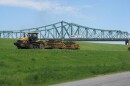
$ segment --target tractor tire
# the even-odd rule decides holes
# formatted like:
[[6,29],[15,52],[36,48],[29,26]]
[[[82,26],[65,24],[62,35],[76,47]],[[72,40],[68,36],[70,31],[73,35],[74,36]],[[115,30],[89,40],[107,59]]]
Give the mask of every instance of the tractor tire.
[[29,49],[33,49],[34,48],[33,44],[29,44]]
[[21,49],[22,48],[17,46],[17,49]]
[[40,46],[34,45],[33,44],[33,49],[38,49],[39,47]]

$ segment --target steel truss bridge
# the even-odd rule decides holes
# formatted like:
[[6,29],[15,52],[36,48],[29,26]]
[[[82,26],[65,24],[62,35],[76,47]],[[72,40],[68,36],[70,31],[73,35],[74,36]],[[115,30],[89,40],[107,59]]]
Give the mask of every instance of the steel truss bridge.
[[76,24],[72,23],[64,22],[66,21],[63,21],[53,24],[40,27],[28,29],[25,29],[17,31],[0,31],[0,38],[19,38],[23,36],[24,36],[25,33],[32,32],[38,32],[39,34],[39,38],[44,39],[57,39],[64,40],[81,41],[127,41],[129,40],[129,36],[130,34],[127,32],[122,31],[118,30],[105,30],[92,28]]

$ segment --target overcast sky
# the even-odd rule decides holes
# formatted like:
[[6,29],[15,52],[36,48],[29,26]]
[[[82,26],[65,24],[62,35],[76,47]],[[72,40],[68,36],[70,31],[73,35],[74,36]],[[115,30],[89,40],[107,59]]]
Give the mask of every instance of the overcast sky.
[[130,32],[130,0],[0,0],[0,30],[16,30],[25,29],[42,26],[58,22],[63,20],[67,22],[71,22],[83,25],[89,27],[100,29],[109,29],[126,31]]

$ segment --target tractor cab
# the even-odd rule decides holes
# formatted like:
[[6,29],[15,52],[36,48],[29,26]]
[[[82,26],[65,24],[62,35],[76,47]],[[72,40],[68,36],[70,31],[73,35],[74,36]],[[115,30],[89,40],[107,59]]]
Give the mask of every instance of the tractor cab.
[[33,41],[38,40],[38,33],[36,32],[32,32],[28,33],[28,35],[29,41]]

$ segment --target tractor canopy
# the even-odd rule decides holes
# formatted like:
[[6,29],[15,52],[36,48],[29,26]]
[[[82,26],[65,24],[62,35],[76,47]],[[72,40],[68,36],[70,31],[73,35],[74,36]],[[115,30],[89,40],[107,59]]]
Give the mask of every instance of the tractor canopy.
[[36,32],[30,32],[29,34],[28,32],[28,37],[30,41],[34,40],[38,40],[38,33]]

